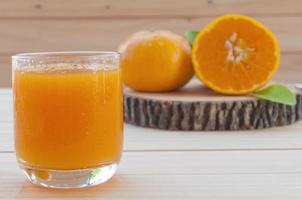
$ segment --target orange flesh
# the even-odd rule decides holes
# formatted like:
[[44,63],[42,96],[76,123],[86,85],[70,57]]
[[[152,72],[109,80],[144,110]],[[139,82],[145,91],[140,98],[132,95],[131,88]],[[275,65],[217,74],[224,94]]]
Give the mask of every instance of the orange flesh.
[[118,162],[121,156],[123,137],[122,85],[120,74],[120,70],[104,71],[68,71],[45,72],[28,72],[14,71],[14,95],[15,125],[15,145],[18,158],[33,166],[49,169],[77,169]]
[[[211,88],[219,92],[229,94],[244,94],[255,90],[262,86],[270,80],[277,69],[279,64],[280,55],[279,48],[277,41],[272,33],[262,25],[253,19],[244,16],[232,15],[226,15],[228,16],[223,16],[211,24],[197,36],[193,49],[193,57],[194,67],[198,77],[207,85]],[[244,52],[244,57],[238,62],[228,59],[229,50],[235,58],[239,56],[238,52],[234,52],[235,47]],[[236,38],[232,43],[232,49],[228,49],[226,46],[227,41],[236,34]]]

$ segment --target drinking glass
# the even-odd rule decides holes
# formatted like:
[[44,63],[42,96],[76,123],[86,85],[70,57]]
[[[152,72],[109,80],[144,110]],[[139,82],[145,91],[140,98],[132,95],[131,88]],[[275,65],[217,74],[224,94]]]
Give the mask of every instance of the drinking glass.
[[19,166],[31,182],[45,187],[62,188],[76,188],[100,184],[112,177],[116,170],[121,157],[123,142],[123,119],[121,70],[119,66],[119,54],[115,52],[103,52],[54,52],[18,54],[12,57],[14,113],[14,129],[16,156]]

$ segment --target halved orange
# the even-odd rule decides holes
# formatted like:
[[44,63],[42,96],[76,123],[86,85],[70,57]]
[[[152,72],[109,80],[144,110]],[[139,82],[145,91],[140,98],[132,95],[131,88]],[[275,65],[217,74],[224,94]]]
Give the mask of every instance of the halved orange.
[[219,17],[204,28],[197,36],[193,44],[192,57],[196,76],[206,85],[212,89],[220,93],[237,95],[249,93],[258,89],[265,85],[273,76],[278,68],[280,61],[280,49],[277,39],[271,31],[253,18],[245,16],[232,14]]

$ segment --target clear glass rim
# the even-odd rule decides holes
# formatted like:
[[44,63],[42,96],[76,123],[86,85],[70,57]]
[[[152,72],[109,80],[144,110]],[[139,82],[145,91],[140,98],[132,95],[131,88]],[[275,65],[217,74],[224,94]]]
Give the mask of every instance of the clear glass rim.
[[70,57],[82,58],[91,59],[98,59],[102,58],[115,57],[120,55],[120,53],[113,51],[60,51],[56,52],[41,52],[23,53],[19,53],[12,56],[12,59],[26,59],[45,58],[51,58]]

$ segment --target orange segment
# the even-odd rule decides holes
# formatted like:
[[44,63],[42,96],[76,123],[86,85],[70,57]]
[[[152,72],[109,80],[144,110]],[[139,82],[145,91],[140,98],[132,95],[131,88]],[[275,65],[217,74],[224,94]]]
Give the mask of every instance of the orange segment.
[[266,84],[274,75],[279,65],[280,59],[280,50],[278,42],[273,33],[263,25],[257,21],[249,17],[240,15],[225,15],[216,19],[201,31],[197,36],[193,45],[192,56],[195,72],[198,78],[206,85],[212,89],[220,93],[237,95],[249,93],[258,89]]

